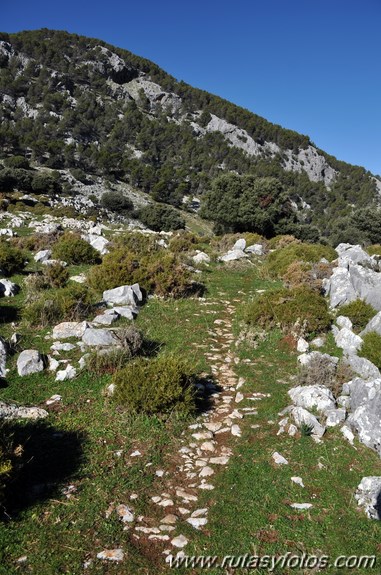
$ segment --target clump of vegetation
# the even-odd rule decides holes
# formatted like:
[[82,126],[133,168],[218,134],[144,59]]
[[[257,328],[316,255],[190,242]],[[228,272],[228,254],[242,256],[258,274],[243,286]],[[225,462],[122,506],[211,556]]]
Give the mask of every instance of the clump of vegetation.
[[269,254],[265,265],[268,272],[272,277],[283,277],[290,265],[295,262],[314,263],[318,263],[322,258],[326,258],[329,262],[338,257],[335,251],[332,247],[319,244],[297,243],[293,242],[283,248],[279,248]]
[[17,248],[12,246],[4,240],[0,240],[0,269],[2,274],[6,276],[10,276],[18,272],[22,271],[25,267],[27,262],[27,258],[25,253],[21,250]]
[[88,278],[89,283],[93,288],[101,291],[114,288],[120,285],[129,285],[137,283],[148,293],[153,293],[160,296],[178,298],[187,296],[202,291],[200,284],[193,283],[191,274],[181,263],[177,256],[170,253],[154,252],[141,257],[133,253],[128,253],[124,248],[119,248],[104,256],[102,264],[91,269]]
[[47,249],[51,249],[56,242],[62,234],[61,230],[56,232],[46,233],[33,233],[27,236],[14,237],[11,240],[12,245],[20,249],[24,249],[30,251],[36,252]]
[[366,248],[367,253],[371,256],[374,255],[381,256],[381,245],[379,244],[373,244],[375,245],[371,245]]
[[37,294],[31,297],[24,309],[23,317],[32,327],[44,327],[64,321],[82,321],[87,317],[92,309],[93,301],[93,295],[91,291],[82,285],[74,284],[63,288],[46,291],[42,294]]
[[304,287],[300,287],[293,290],[282,288],[259,295],[248,307],[246,314],[246,322],[250,325],[268,329],[279,327],[284,331],[292,331],[299,335],[311,336],[317,333],[327,330],[331,323],[331,319],[329,315],[325,299],[315,291],[310,288]]
[[43,279],[47,288],[60,288],[65,287],[69,279],[69,273],[67,269],[59,263],[55,263],[48,266],[47,265],[42,274]]
[[362,331],[377,312],[373,307],[373,306],[360,299],[354,301],[344,305],[339,308],[340,315],[348,317],[351,321],[353,325],[353,330],[357,333]]
[[322,287],[322,279],[330,277],[332,270],[332,265],[320,262],[314,264],[301,261],[295,261],[289,265],[282,278],[288,288],[293,288],[302,286],[306,286],[316,290],[320,291]]
[[269,249],[280,249],[285,247],[291,244],[300,243],[301,243],[301,241],[293,236],[291,235],[277,235],[272,238],[268,240],[268,245]]
[[99,261],[99,252],[93,248],[90,244],[81,238],[79,234],[67,232],[62,236],[59,239],[53,246],[53,258],[65,261],[68,263],[76,265],[81,264],[93,264]]
[[181,253],[188,252],[195,249],[197,244],[202,240],[194,234],[187,232],[174,236],[169,243],[169,248],[172,252],[177,253]]
[[115,400],[118,404],[126,406],[128,410],[135,413],[158,414],[167,414],[175,410],[180,413],[187,414],[194,412],[196,407],[196,396],[194,382],[194,375],[190,367],[182,358],[172,355],[164,355],[150,360],[138,358],[132,362],[125,368],[115,373],[112,380],[115,385]]
[[341,393],[343,384],[352,379],[353,373],[349,366],[341,360],[336,364],[322,354],[317,354],[312,356],[308,364],[300,366],[298,373],[298,384],[304,386],[319,385],[327,387],[333,393],[334,397],[338,397]]
[[369,360],[381,370],[381,336],[376,332],[367,332],[363,337],[363,342],[359,351],[359,355]]
[[3,164],[9,168],[13,168],[26,169],[26,170],[30,169],[30,167],[29,160],[23,156],[15,155],[17,156],[12,156],[5,159]]
[[185,221],[174,208],[166,205],[154,204],[143,207],[139,211],[139,218],[142,223],[154,231],[171,231],[185,228]]
[[121,192],[117,191],[110,191],[104,193],[101,198],[101,206],[106,209],[113,212],[119,213],[123,215],[129,214],[133,214],[134,210],[134,206],[132,201]]

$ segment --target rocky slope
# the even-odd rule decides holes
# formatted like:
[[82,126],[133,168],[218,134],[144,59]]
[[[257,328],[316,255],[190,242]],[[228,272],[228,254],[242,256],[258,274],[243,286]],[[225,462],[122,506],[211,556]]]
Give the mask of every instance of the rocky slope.
[[377,198],[379,181],[363,169],[340,162],[315,147],[308,137],[272,124],[262,118],[217,97],[177,81],[151,62],[97,40],[45,29],[0,36],[0,113],[2,117],[0,139],[5,155],[21,154],[31,158],[36,164],[56,169],[80,169],[89,179],[100,176],[119,180],[151,194],[158,201],[180,205],[184,197],[202,195],[213,178],[226,171],[279,177],[301,205],[312,206],[312,219],[325,218],[332,204],[340,197],[340,210],[345,211],[350,203],[362,207]]

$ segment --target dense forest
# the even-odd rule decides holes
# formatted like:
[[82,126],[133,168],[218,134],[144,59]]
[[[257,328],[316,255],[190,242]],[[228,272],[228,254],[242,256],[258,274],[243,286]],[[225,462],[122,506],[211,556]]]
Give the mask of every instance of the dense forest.
[[[84,182],[93,175],[121,181],[150,194],[155,201],[181,207],[184,196],[211,194],[216,180],[227,171],[259,179],[276,178],[297,207],[299,224],[314,223],[322,237],[334,235],[338,219],[346,225],[355,210],[375,205],[377,198],[376,180],[363,168],[341,162],[319,150],[318,154],[335,173],[333,182],[328,187],[324,181],[311,181],[298,158],[299,152],[313,146],[308,137],[283,128],[227,101],[178,81],[152,62],[98,40],[58,31],[44,29],[13,34],[0,33],[0,144],[4,158],[18,156],[27,158],[37,165],[57,170],[69,169],[76,178]],[[220,130],[210,131],[206,129],[213,115],[242,130],[258,145],[260,153],[250,154],[243,148],[232,144]],[[25,176],[19,166],[4,168],[0,174],[0,186],[6,189],[12,179],[17,185]],[[299,165],[298,170],[284,169],[289,158]],[[206,209],[204,215],[213,219],[213,211]],[[237,222],[228,229],[240,229]],[[269,150],[268,143],[276,146]]]

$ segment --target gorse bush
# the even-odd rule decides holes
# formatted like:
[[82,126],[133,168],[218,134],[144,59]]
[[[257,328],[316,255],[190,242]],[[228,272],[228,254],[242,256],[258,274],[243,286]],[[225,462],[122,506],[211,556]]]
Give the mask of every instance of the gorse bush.
[[14,274],[23,270],[27,262],[27,258],[25,253],[21,250],[12,246],[4,240],[0,240],[0,268],[2,275],[10,276]]
[[196,407],[196,396],[194,384],[194,376],[190,367],[182,358],[169,355],[164,355],[150,360],[140,358],[136,359],[123,369],[115,373],[112,380],[115,385],[115,400],[118,404],[123,405],[129,410],[135,413],[158,414],[166,414],[175,410],[183,414],[188,414],[194,412]]
[[352,322],[354,331],[358,332],[362,331],[377,312],[371,305],[362,300],[359,299],[344,305],[339,308],[339,314],[348,317]]
[[369,360],[381,370],[381,335],[375,332],[367,332],[363,337],[363,343],[359,351],[359,355]]
[[69,279],[69,273],[67,269],[59,263],[55,263],[46,267],[42,273],[43,279],[47,288],[60,288],[65,287]]
[[76,265],[81,264],[93,264],[99,261],[99,252],[93,248],[90,244],[81,238],[79,234],[78,234],[68,232],[61,236],[53,248],[53,258],[66,261],[67,263]]
[[303,335],[307,336],[327,330],[331,323],[331,319],[329,315],[325,299],[315,291],[306,287],[300,287],[290,291],[286,288],[281,288],[259,295],[248,307],[245,318],[247,323],[250,325],[268,329],[279,327],[284,331],[292,331],[297,335]]
[[93,301],[93,295],[91,291],[82,285],[74,284],[63,288],[50,290],[31,298],[24,309],[23,317],[31,326],[40,327],[44,327],[64,321],[80,321],[86,319],[92,309]]
[[329,262],[338,257],[335,251],[332,247],[319,244],[296,243],[292,242],[292,243],[282,248],[279,248],[269,254],[265,265],[269,274],[274,277],[283,277],[290,265],[295,262],[316,263],[320,261],[323,258],[327,259]]
[[332,265],[321,262],[315,263],[314,264],[301,261],[295,261],[290,264],[283,275],[281,276],[287,287],[292,288],[304,286],[320,291],[322,287],[322,279],[330,277],[332,270]]

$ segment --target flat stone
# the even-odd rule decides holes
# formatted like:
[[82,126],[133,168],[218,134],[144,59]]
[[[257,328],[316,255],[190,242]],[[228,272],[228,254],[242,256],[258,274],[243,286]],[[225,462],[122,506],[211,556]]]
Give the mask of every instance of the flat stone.
[[181,535],[180,535],[171,540],[171,544],[176,547],[179,548],[183,548],[188,544],[188,540],[185,536]]
[[104,551],[98,553],[97,556],[98,559],[113,561],[119,562],[124,560],[124,553],[122,549],[113,549],[111,550],[102,550]]
[[277,465],[288,465],[288,460],[282,456],[282,455],[277,452],[272,453],[272,457],[274,461]]

